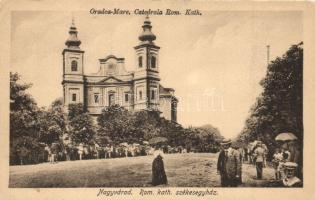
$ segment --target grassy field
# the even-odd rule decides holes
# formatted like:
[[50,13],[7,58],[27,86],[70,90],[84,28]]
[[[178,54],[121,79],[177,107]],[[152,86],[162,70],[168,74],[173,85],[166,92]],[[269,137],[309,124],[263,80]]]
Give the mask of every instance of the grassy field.
[[[150,187],[151,175],[151,166],[153,159],[152,155],[151,156],[135,157],[95,160],[68,161],[55,164],[43,163],[44,164],[21,166],[10,166],[10,176],[9,187],[35,188],[56,187]],[[218,154],[198,153],[193,154],[169,154],[164,156],[164,161],[168,182],[167,187],[220,187],[220,178],[216,171],[216,163]],[[264,180],[255,180],[255,167],[247,164],[243,164],[243,183],[240,187],[259,187],[264,185],[268,180],[273,179],[273,170],[270,168],[264,168]]]

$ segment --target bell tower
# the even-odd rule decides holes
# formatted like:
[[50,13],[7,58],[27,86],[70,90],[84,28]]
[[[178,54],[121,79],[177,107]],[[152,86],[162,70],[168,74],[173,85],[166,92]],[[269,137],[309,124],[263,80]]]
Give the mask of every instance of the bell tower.
[[157,110],[159,103],[159,84],[160,80],[159,73],[159,51],[160,47],[156,45],[153,41],[156,40],[156,36],[151,31],[152,27],[151,22],[148,16],[147,16],[142,26],[143,30],[139,37],[138,37],[140,41],[138,45],[134,47],[136,56],[136,69],[134,75],[134,85],[135,91],[134,100],[135,110],[147,109],[152,110]]
[[80,48],[81,41],[77,38],[78,33],[77,29],[74,23],[73,19],[69,31],[69,37],[66,41],[65,44],[67,47],[63,50],[62,54],[63,58],[63,80],[62,82],[63,88],[64,104],[67,110],[69,104],[76,103],[84,103],[84,69],[83,62],[84,52]]

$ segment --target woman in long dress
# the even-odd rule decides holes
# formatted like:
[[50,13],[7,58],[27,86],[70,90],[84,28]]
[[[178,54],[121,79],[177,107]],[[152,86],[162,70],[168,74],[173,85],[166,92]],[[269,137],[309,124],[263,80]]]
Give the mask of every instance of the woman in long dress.
[[167,184],[167,179],[164,167],[163,156],[164,155],[162,150],[161,150],[157,147],[154,153],[154,159],[152,165],[152,185],[154,186],[163,184]]

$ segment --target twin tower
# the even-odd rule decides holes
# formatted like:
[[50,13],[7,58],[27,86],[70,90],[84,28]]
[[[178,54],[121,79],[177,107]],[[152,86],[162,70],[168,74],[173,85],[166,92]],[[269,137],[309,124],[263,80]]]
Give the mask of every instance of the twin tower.
[[122,106],[131,111],[148,110],[156,110],[161,112],[162,116],[169,120],[177,121],[177,105],[178,101],[174,94],[174,89],[164,87],[160,84],[159,67],[159,46],[155,45],[156,36],[151,32],[152,26],[150,21],[147,16],[142,26],[143,30],[139,37],[139,44],[134,47],[136,59],[135,70],[131,72],[125,70],[124,63],[125,59],[110,55],[104,58],[99,59],[100,67],[97,73],[86,75],[84,73],[84,51],[80,49],[81,42],[78,38],[78,32],[73,22],[69,31],[69,38],[65,43],[67,47],[62,51],[63,59],[63,79],[62,83],[63,87],[64,104],[67,110],[69,104],[82,103],[92,116],[96,117],[101,113],[102,109],[115,104]]

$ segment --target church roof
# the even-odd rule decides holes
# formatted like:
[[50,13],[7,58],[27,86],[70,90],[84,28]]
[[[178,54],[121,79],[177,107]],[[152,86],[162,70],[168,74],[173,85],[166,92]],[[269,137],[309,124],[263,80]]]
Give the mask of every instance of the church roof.
[[167,88],[163,87],[160,83],[159,87],[159,91],[161,95],[173,95],[173,94],[175,90],[172,88]]
[[159,88],[159,90],[160,96],[168,98],[170,98],[176,102],[178,102],[178,100],[175,96],[174,94],[175,90],[172,88],[167,88],[163,87],[160,83]]

